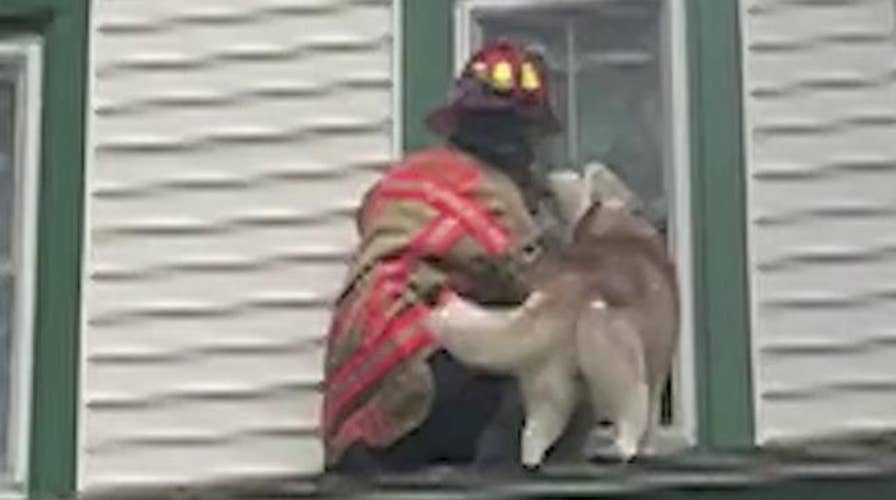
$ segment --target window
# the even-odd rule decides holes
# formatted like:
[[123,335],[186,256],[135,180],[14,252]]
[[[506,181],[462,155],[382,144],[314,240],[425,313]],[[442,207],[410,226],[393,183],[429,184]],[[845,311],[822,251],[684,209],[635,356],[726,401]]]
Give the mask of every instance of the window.
[[564,133],[553,139],[539,153],[539,169],[581,169],[594,161],[608,166],[627,183],[645,204],[647,215],[666,233],[677,262],[682,286],[683,310],[682,340],[678,360],[664,410],[664,448],[673,449],[695,442],[696,416],[693,376],[693,330],[690,318],[692,296],[690,234],[687,87],[685,76],[684,0],[597,1],[577,0],[546,2],[531,0],[460,0],[455,18],[455,64],[460,67],[476,46],[505,37],[532,47],[546,55],[552,80],[552,98],[559,117],[564,123]]
[[7,484],[21,485],[26,481],[30,424],[30,396],[36,261],[35,251],[38,150],[41,45],[37,38],[0,39],[0,470]]

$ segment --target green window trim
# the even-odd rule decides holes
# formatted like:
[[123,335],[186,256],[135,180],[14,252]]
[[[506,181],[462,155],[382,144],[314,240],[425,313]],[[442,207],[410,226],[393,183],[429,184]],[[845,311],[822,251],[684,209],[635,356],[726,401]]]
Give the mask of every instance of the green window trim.
[[423,122],[427,114],[446,99],[453,72],[453,0],[394,0],[401,10],[401,42],[402,88],[401,109],[402,151],[410,151],[438,144],[439,140],[426,129]]
[[4,0],[0,5],[0,20],[3,34],[28,32],[39,34],[44,42],[39,200],[38,205],[36,300],[32,392],[32,419],[30,445],[28,489],[32,498],[67,497],[76,489],[78,375],[79,358],[80,300],[84,183],[86,82],[87,76],[89,0]]
[[693,240],[695,283],[696,366],[700,444],[714,448],[744,448],[754,445],[754,434],[746,243],[746,190],[742,127],[741,60],[738,0],[687,0],[688,50],[691,111],[691,131]]
[[[746,220],[744,166],[742,142],[741,75],[738,0],[686,0],[690,113],[692,222],[695,295],[695,356],[697,380],[698,436],[700,446],[718,449],[751,447],[754,441],[746,255]],[[437,144],[439,140],[426,130],[423,120],[427,113],[445,99],[452,76],[454,0],[402,0],[395,3],[401,10],[401,54],[402,76],[401,145],[406,152]]]

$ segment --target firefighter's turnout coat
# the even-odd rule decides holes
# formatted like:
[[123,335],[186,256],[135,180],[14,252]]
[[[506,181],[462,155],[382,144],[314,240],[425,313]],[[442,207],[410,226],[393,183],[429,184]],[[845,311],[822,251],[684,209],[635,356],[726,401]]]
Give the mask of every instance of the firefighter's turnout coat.
[[439,348],[422,322],[448,290],[487,304],[520,302],[528,293],[518,272],[521,247],[537,235],[536,224],[517,185],[500,170],[451,147],[440,147],[417,153],[395,164],[367,193],[358,214],[359,245],[341,295],[337,299],[328,338],[325,366],[325,391],[322,425],[327,464],[334,464],[349,445],[359,441],[371,447],[385,448],[421,424],[427,416],[434,397],[434,383],[426,358]]

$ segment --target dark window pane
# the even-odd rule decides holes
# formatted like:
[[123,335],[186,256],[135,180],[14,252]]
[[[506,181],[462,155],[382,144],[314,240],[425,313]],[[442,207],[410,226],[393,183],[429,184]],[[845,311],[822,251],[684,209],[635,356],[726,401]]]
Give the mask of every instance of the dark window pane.
[[0,276],[0,380],[4,381],[0,385],[0,453],[0,469],[5,468],[7,433],[7,426],[9,406],[10,372],[10,352],[13,320],[14,280],[11,276]]
[[14,193],[16,176],[13,167],[14,121],[14,87],[11,83],[0,80],[0,269],[7,268],[12,254],[11,250],[13,227],[14,207]]
[[659,9],[653,9],[621,19],[611,19],[598,16],[579,18],[576,46],[582,65],[577,77],[580,163],[596,160],[609,165],[648,206],[660,203],[665,198],[663,177],[664,165],[663,139],[668,121],[664,114],[664,87],[660,77],[659,30]]
[[[11,377],[11,350],[15,319],[13,314],[15,307],[15,253],[12,248],[15,242],[16,192],[19,186],[14,161],[15,129],[15,84],[8,79],[0,79],[0,469],[6,469],[7,443],[7,424],[9,416]],[[7,76],[8,72],[0,69],[0,75]]]

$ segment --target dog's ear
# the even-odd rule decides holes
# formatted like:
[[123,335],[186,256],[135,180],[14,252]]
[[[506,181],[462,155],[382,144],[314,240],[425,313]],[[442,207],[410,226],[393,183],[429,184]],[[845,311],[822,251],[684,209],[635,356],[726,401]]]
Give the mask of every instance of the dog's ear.
[[588,207],[575,223],[572,233],[573,242],[581,241],[588,236],[594,221],[601,209],[603,205],[601,200],[595,200]]

